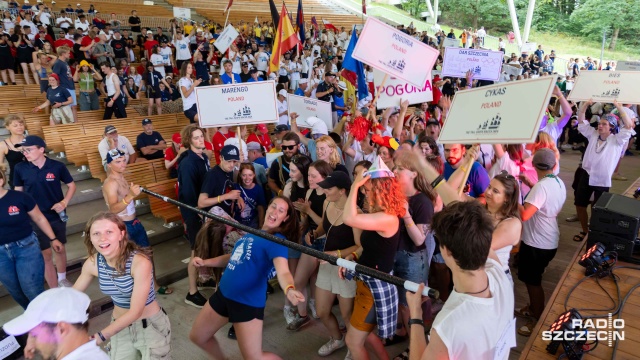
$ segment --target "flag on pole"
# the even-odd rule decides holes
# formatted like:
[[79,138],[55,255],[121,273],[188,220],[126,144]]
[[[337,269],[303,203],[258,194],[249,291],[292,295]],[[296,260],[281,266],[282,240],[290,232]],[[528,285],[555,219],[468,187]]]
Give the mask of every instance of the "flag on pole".
[[299,37],[302,44],[304,44],[306,39],[305,37],[304,16],[302,4],[302,0],[299,0],[298,3],[296,25]]
[[257,15],[254,22],[254,23],[258,23],[259,25],[259,21]]
[[319,31],[319,26],[315,17],[314,15],[311,19],[312,24],[315,30],[314,33],[314,39],[316,39],[318,35]]
[[285,4],[283,2],[280,18],[275,37],[272,52],[269,71],[272,72],[277,72],[280,66],[280,62],[282,55],[293,48],[297,45],[301,45],[300,40],[297,35],[288,16]]
[[366,15],[366,0],[362,0],[362,13]]
[[224,11],[225,14],[231,7],[233,3],[233,0],[229,0],[229,2]]
[[274,0],[269,0],[270,5],[270,9],[272,20],[274,26],[277,27],[280,21],[280,17],[277,10]]
[[358,38],[356,31],[355,25],[354,24],[352,31],[351,39],[346,51],[342,65],[343,69],[351,71],[355,73],[357,77],[358,95],[358,99],[360,100],[364,98],[368,95],[369,91],[364,71],[364,64],[361,62],[353,58],[352,55],[356,45]]
[[328,21],[322,19],[323,24],[326,29],[334,31],[337,34],[339,32],[337,28]]

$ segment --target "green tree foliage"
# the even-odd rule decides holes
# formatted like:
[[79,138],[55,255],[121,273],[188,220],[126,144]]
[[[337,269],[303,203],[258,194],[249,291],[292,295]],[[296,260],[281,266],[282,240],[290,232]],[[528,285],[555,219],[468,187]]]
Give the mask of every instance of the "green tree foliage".
[[640,0],[609,0],[605,2],[597,0],[587,0],[570,15],[570,22],[575,25],[575,29],[580,35],[594,39],[601,38],[603,30],[608,30],[608,35],[611,39],[609,49],[614,50],[618,39],[626,40],[630,44],[639,45],[637,35],[640,30]]
[[413,16],[413,17],[420,18],[421,11],[422,12],[426,11],[426,4],[424,0],[404,0],[401,4],[403,9]]

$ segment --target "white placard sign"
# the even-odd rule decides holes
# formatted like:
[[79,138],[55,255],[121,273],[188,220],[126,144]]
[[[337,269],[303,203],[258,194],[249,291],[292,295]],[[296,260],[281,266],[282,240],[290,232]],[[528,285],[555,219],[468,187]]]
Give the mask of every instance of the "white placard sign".
[[424,69],[432,69],[439,55],[439,51],[373,17],[369,17],[366,22],[353,53],[354,58],[390,75],[410,83],[418,87],[423,87],[428,78],[429,72]]
[[592,98],[594,102],[602,102],[611,103],[615,98],[619,103],[634,104],[640,104],[640,72],[636,71],[582,71],[575,81],[574,86],[569,95],[568,100],[577,101],[586,101]]
[[457,92],[452,102],[450,111],[439,136],[438,143],[459,143],[463,144],[492,143],[496,144],[519,143],[530,143],[534,142],[539,130],[540,123],[545,112],[556,83],[557,75],[534,79],[511,82],[481,87]]
[[221,53],[225,53],[229,47],[238,36],[239,34],[235,28],[231,24],[226,27],[216,40],[215,39],[214,45]]
[[288,110],[289,114],[296,112],[299,116],[296,122],[298,127],[311,128],[310,124],[307,124],[306,119],[313,116],[322,119],[327,126],[327,129],[333,129],[332,120],[332,114],[331,103],[315,99],[289,94],[288,97]]
[[13,354],[19,349],[20,349],[20,345],[14,336],[7,336],[6,338],[1,341],[0,342],[0,359],[4,359]]
[[446,37],[443,42],[443,47],[447,48],[450,47],[455,48],[459,48],[460,46],[460,42],[459,40],[454,38],[450,38]]
[[507,75],[512,75],[518,77],[516,76],[521,75],[522,71],[522,67],[518,65],[518,66],[506,64],[502,69]]
[[225,126],[271,123],[279,121],[276,103],[275,81],[261,81],[258,82],[198,87],[195,90],[199,122],[201,127],[206,128]]
[[[400,79],[393,77],[388,77],[384,84],[384,88],[381,92],[376,104],[378,109],[382,109],[400,105],[400,99],[409,101],[409,104],[416,104],[434,100],[433,99],[431,80],[432,78],[430,73],[428,79],[424,85],[420,89]],[[384,77],[384,73],[374,68],[374,81],[377,90]]]
[[640,71],[640,61],[618,61],[616,67],[616,71]]
[[189,8],[177,7],[173,7],[173,15],[175,18],[184,19],[191,19],[191,9]]
[[526,43],[522,45],[521,49],[521,53],[526,53],[530,54],[536,51],[537,47],[537,43]]
[[497,81],[500,77],[504,53],[495,51],[475,49],[445,48],[444,59],[442,73],[443,76],[459,77],[465,77],[466,72],[470,70],[473,72],[473,78],[476,79]]

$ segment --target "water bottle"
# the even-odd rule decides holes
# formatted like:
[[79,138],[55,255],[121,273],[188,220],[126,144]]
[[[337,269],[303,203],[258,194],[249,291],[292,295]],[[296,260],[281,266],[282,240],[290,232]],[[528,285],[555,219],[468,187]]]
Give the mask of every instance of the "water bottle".
[[67,222],[69,218],[67,214],[66,215],[66,210],[62,210],[62,211],[58,213],[61,220],[61,221],[66,222]]

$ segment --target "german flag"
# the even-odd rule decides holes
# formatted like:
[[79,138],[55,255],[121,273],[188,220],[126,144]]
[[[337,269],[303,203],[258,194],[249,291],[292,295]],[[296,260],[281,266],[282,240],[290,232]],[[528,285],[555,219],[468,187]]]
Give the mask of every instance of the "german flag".
[[293,48],[297,45],[302,45],[293,27],[284,3],[283,3],[279,22],[274,41],[269,69],[270,72],[277,72],[280,66],[280,62],[282,55]]

